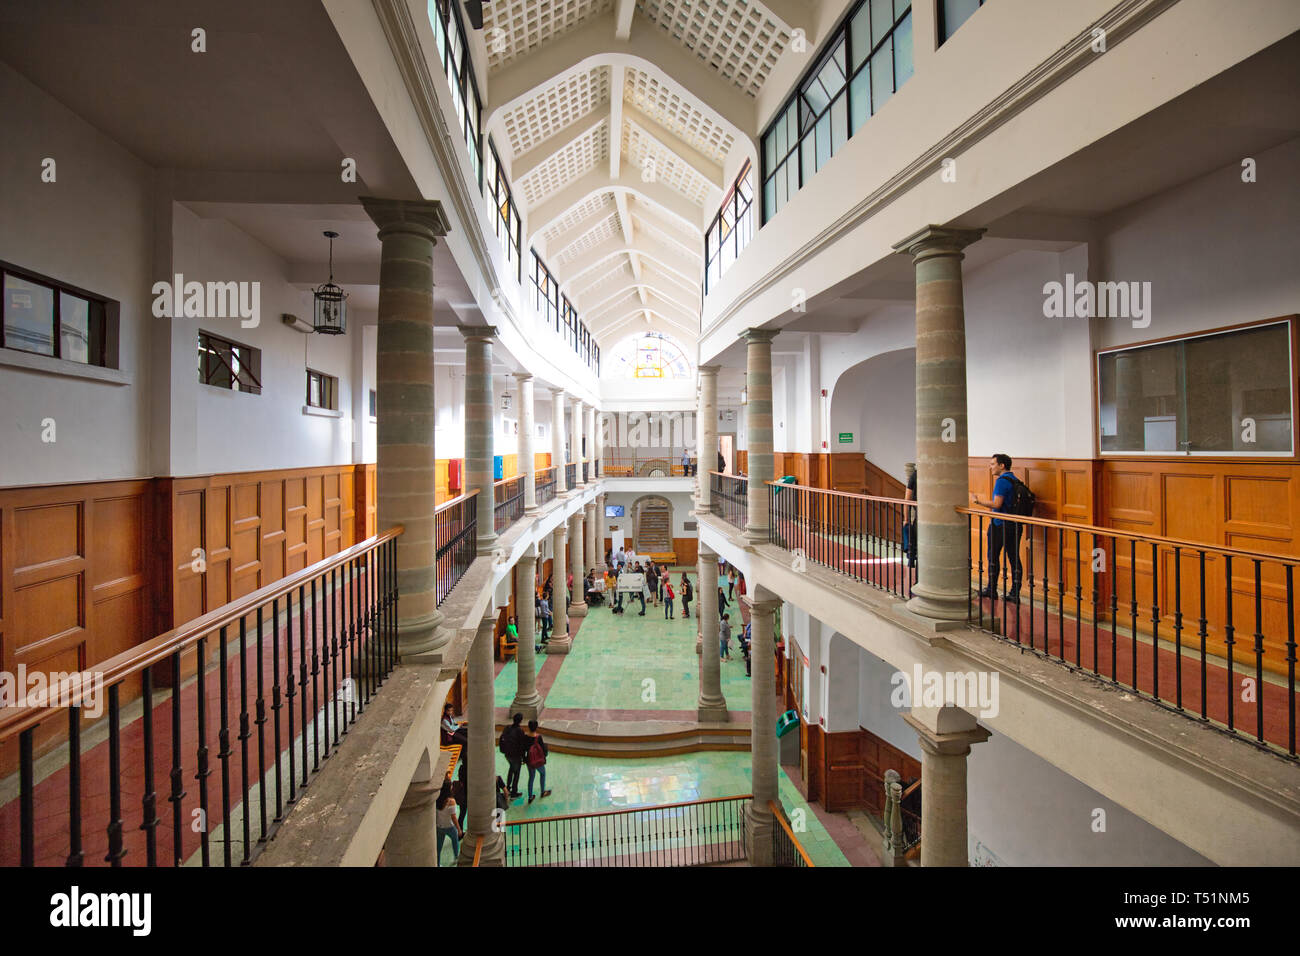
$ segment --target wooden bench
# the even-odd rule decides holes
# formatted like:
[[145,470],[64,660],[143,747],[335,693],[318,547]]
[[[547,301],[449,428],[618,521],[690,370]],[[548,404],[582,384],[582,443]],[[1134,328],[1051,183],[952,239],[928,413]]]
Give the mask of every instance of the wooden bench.
[[451,781],[454,777],[454,773],[461,755],[462,747],[458,744],[441,747],[441,750],[449,753],[450,757],[446,774],[446,779]]
[[510,639],[508,634],[502,633],[498,638],[498,643],[499,659],[505,661],[517,655],[517,642]]

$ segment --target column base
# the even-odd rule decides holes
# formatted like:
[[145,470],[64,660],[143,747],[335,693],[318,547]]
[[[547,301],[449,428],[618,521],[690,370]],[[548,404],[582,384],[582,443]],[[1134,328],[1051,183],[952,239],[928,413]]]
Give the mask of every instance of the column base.
[[431,780],[409,785],[385,843],[385,865],[391,867],[434,867],[438,865],[435,811],[435,803],[441,784]]
[[953,590],[931,587],[919,582],[912,587],[912,597],[906,604],[907,608],[917,615],[941,620],[966,621],[970,612],[970,591],[969,586],[962,590]]
[[746,836],[746,855],[751,866],[773,866],[772,838],[775,824],[770,809],[757,810],[752,801],[744,807],[747,819]]
[[542,507],[538,505],[525,507],[524,514],[527,516],[536,516],[542,513]]
[[568,608],[568,615],[571,617],[585,617],[589,608],[585,602],[572,602]]
[[561,655],[569,653],[572,645],[572,636],[567,634],[561,636],[557,636],[553,634],[547,643],[543,645],[543,652],[549,655]]
[[725,699],[718,701],[709,701],[701,697],[697,704],[697,721],[702,722],[716,722],[725,723],[730,721],[730,715],[726,705]]
[[440,631],[444,616],[441,611],[436,611],[426,618],[409,621],[397,621],[397,652],[403,663],[442,663],[444,650],[450,641],[450,633]]
[[743,532],[743,537],[748,543],[753,544],[767,543],[769,540],[769,528],[756,528],[747,525]]
[[525,721],[537,719],[542,709],[543,700],[539,693],[535,691],[531,694],[522,697],[517,694],[509,706],[510,714],[522,713]]
[[[505,866],[505,842],[503,833],[491,829],[488,833],[484,834],[482,848],[479,854],[479,867],[487,867],[500,868]],[[478,834],[467,831],[461,843],[460,851],[457,861],[459,867],[473,867]]]

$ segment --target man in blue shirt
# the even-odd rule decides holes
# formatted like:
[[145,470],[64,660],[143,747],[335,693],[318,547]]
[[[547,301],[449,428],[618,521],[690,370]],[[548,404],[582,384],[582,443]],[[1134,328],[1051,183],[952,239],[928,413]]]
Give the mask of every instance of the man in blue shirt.
[[[1008,522],[998,518],[992,518],[988,533],[989,585],[979,592],[981,597],[995,598],[1002,556],[1005,552],[1011,576],[1011,591],[1007,599],[1012,603],[1019,603],[1019,595],[1022,579],[1022,568],[1019,551],[1020,523],[1013,521]],[[983,502],[976,496],[972,496],[975,507],[984,507],[998,513],[1010,513],[1016,496],[1016,484],[1019,480],[1011,471],[1012,459],[1004,454],[995,454],[990,461],[990,472],[995,479],[992,502]]]

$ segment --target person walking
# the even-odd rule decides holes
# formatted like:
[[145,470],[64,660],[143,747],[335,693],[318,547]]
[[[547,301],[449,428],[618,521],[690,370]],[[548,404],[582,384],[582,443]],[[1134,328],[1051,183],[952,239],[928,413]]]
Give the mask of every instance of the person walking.
[[652,560],[647,568],[646,581],[652,606],[658,606],[658,572],[656,566]]
[[539,730],[538,722],[534,719],[528,722],[528,729],[524,733],[526,759],[528,767],[528,803],[531,804],[535,798],[534,793],[534,782],[536,775],[540,774],[540,796],[544,798],[553,792],[546,788],[546,763],[549,750]]
[[719,586],[718,591],[718,609],[720,617],[725,616],[724,611],[725,613],[728,603],[723,588]]
[[691,475],[691,461],[689,451],[690,450],[684,449],[682,455],[682,464],[683,476],[690,477]]
[[549,597],[549,592],[545,592],[541,598],[538,607],[538,613],[541,623],[541,635],[540,640],[543,645],[547,643],[553,626],[553,617]]
[[736,581],[736,572],[734,568],[730,568],[728,572],[728,598],[734,600],[734,592]]
[[500,752],[506,757],[509,767],[506,782],[507,789],[511,797],[518,798],[521,794],[518,788],[525,751],[522,727],[523,713],[514,713],[512,717],[512,723],[503,730],[499,743]]
[[731,633],[730,628],[729,615],[723,613],[719,627],[720,660],[724,662],[730,662],[729,646]]
[[435,805],[436,813],[435,823],[437,838],[437,853],[440,866],[443,846],[447,839],[451,839],[453,860],[458,856],[459,844],[463,831],[457,817],[458,813],[458,805],[452,794],[452,783],[448,780],[443,783]]
[[681,586],[683,617],[689,620],[690,616],[689,609],[690,603],[693,598],[693,588],[690,580],[686,572],[683,572],[681,576]]
[[664,603],[665,611],[665,619],[674,619],[674,592],[670,580],[665,585],[665,599]]
[[[1022,579],[1022,568],[1019,550],[1021,524],[1015,521],[1007,522],[1000,518],[992,518],[988,533],[989,584],[978,593],[981,598],[996,598],[1001,559],[1005,552],[1011,578],[1011,590],[1006,600],[1013,604],[1019,604]],[[972,495],[973,504],[1001,514],[1019,514],[1014,506],[1024,484],[1011,471],[1012,459],[1004,454],[995,454],[990,460],[990,473],[995,479],[993,498],[992,502],[982,502],[976,495]]]

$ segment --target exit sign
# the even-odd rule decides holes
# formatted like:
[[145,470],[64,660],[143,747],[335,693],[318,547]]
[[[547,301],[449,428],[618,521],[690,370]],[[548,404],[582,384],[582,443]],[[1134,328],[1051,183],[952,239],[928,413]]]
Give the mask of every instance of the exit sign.
[[842,432],[838,434],[838,443],[853,443],[853,433],[849,432]]

